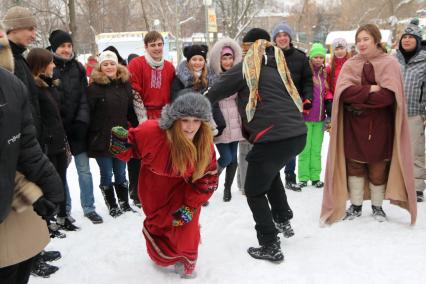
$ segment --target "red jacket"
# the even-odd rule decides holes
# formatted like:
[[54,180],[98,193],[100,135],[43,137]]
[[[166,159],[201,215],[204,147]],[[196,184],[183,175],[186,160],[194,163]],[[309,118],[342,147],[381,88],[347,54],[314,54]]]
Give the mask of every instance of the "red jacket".
[[338,77],[340,72],[343,65],[347,60],[347,58],[346,57],[340,58],[338,58],[334,56],[335,64],[334,76],[331,79],[331,65],[326,66],[326,76],[328,85],[328,89],[325,98],[325,100],[332,100],[334,96],[334,93]]
[[164,105],[168,104],[170,101],[171,86],[175,75],[175,69],[171,62],[165,60],[162,69],[154,69],[148,64],[144,56],[133,59],[129,64],[128,69],[131,74],[130,80],[133,89],[139,93],[147,111],[148,119],[156,119],[160,117],[161,111]]

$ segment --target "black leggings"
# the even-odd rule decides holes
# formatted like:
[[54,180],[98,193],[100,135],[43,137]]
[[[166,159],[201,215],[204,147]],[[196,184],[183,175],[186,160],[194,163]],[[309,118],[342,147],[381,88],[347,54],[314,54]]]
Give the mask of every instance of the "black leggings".
[[[64,190],[64,197],[66,197],[65,185],[66,183],[66,173],[68,165],[68,162],[66,153],[65,151],[54,155],[48,155],[48,157],[50,161],[54,166],[62,181],[63,186]],[[58,216],[63,217],[67,216],[66,215],[66,198],[64,198],[64,201],[59,204],[59,211]]]
[[0,283],[3,284],[24,284],[28,283],[29,278],[34,257],[30,258],[17,264],[1,268],[0,269]]
[[275,142],[254,144],[252,149],[248,154],[246,159],[248,162],[247,174],[245,184],[245,192],[248,204],[252,212],[255,223],[255,228],[257,232],[257,237],[260,245],[266,245],[276,240],[278,231],[275,227],[274,220],[277,222],[283,222],[292,218],[292,212],[287,201],[287,197],[280,176],[280,171],[289,160],[294,157],[302,151],[306,142],[306,135],[303,135]]

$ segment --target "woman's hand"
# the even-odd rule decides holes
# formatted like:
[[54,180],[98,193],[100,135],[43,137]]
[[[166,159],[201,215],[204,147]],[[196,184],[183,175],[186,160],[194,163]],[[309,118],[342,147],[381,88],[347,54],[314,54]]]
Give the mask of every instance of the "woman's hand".
[[377,85],[371,85],[370,89],[370,93],[379,92],[381,89],[381,87]]

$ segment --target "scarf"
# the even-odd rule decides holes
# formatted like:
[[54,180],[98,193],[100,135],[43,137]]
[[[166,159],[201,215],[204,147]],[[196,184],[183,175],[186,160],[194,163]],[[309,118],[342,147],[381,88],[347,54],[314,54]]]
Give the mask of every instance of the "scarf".
[[164,63],[164,58],[162,57],[163,58],[159,61],[154,60],[149,54],[150,53],[146,53],[145,56],[145,58],[147,62],[153,69],[157,69],[162,70]]
[[257,103],[260,98],[258,91],[258,85],[260,74],[262,59],[265,55],[265,51],[267,47],[273,47],[274,49],[277,66],[278,71],[287,91],[292,98],[299,111],[302,112],[302,101],[298,92],[294,84],[283,53],[281,49],[272,45],[271,43],[262,39],[254,42],[248,50],[244,58],[243,65],[243,75],[247,82],[250,91],[249,98],[246,108],[247,121],[249,122],[253,119],[256,109]]

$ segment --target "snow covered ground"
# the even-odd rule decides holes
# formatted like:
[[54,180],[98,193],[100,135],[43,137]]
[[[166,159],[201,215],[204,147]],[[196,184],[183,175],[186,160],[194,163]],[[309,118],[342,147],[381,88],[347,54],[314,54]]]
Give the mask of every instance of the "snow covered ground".
[[[284,263],[278,264],[253,259],[245,252],[249,246],[257,246],[257,241],[252,217],[244,196],[239,193],[235,181],[232,200],[228,203],[222,202],[223,174],[221,179],[220,187],[213,196],[209,206],[203,209],[201,216],[202,236],[197,267],[197,279],[182,280],[169,269],[156,267],[150,260],[146,252],[145,241],[141,233],[143,217],[142,213],[127,213],[116,219],[109,216],[98,187],[99,181],[99,170],[95,161],[91,159],[91,166],[95,186],[97,211],[104,217],[104,224],[94,225],[84,217],[80,206],[77,176],[74,164],[70,165],[68,176],[73,199],[73,215],[77,220],[76,224],[83,228],[78,232],[67,232],[67,239],[53,239],[47,249],[60,250],[63,258],[53,264],[60,266],[60,270],[48,279],[31,278],[29,283],[94,284],[123,283],[127,284],[154,283],[342,283],[399,283],[426,283],[426,203],[419,204],[417,225],[413,227],[409,226],[409,216],[407,212],[386,202],[383,208],[388,216],[389,222],[378,223],[372,219],[369,201],[365,203],[363,216],[357,220],[341,222],[326,228],[319,228],[319,216],[322,198],[322,189],[308,187],[300,193],[288,191],[288,198],[295,214],[292,224],[296,234],[290,239],[281,238],[285,259]],[[323,163],[324,165],[329,135],[325,135],[323,150]]]

